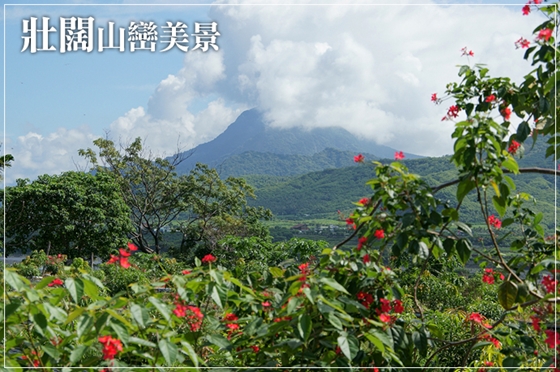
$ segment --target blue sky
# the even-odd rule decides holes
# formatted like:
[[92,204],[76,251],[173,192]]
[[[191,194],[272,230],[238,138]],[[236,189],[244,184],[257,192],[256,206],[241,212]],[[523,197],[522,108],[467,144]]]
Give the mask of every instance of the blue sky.
[[[431,93],[444,91],[446,83],[457,80],[457,64],[487,63],[493,76],[505,75],[519,78],[530,68],[522,59],[522,51],[514,49],[514,41],[521,37],[533,40],[531,30],[543,20],[536,10],[529,16],[520,15],[523,2],[511,1],[480,2],[406,1],[389,5],[371,1],[321,5],[317,2],[272,5],[223,0],[211,6],[209,2],[152,2],[129,4],[96,1],[89,5],[64,2],[54,6],[45,1],[29,5],[4,5],[5,46],[5,149],[17,159],[5,175],[8,184],[21,177],[34,178],[38,175],[76,169],[78,148],[92,147],[92,140],[108,132],[112,140],[126,142],[140,135],[155,153],[171,155],[178,146],[185,150],[212,139],[224,130],[244,110],[254,107],[264,110],[270,125],[314,127],[340,125],[354,133],[408,152],[434,156],[451,152],[451,125],[440,121],[447,108],[435,106],[428,100]],[[195,22],[218,22],[218,50],[193,51],[194,37],[189,35],[190,47],[188,53],[176,49],[161,54],[162,44],[158,40],[156,52],[81,51],[60,53],[58,43],[59,17],[95,17],[94,31],[111,21],[126,29],[131,21],[153,21],[160,31],[167,21],[185,23],[192,35]],[[57,51],[22,52],[22,21],[47,15],[57,30],[52,39]],[[475,58],[461,57],[460,49],[466,46],[475,52]]]

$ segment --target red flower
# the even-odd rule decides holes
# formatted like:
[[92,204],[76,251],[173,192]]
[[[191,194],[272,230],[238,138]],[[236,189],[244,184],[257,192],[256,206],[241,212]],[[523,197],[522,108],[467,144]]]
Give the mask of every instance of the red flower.
[[522,37],[516,41],[515,44],[516,48],[527,48],[530,46],[530,42]]
[[557,281],[552,279],[554,278],[553,277],[549,275],[545,275],[543,278],[541,283],[542,283],[545,288],[547,293],[555,293],[556,291]]
[[354,224],[354,220],[351,218],[347,218],[346,221],[347,225],[351,225]]
[[173,311],[174,314],[178,317],[185,317],[186,315],[187,306],[184,305],[180,303],[176,303],[176,307]]
[[372,304],[374,300],[372,295],[368,293],[365,293],[360,291],[360,292],[357,293],[357,297],[360,302],[361,300],[362,305],[369,309],[370,305]]
[[538,35],[537,38],[538,40],[542,40],[543,39],[546,41],[548,41],[552,35],[552,30],[548,28],[547,28],[540,30]]
[[309,272],[309,263],[304,263],[300,265],[299,264],[298,268],[302,274],[308,274]]
[[50,287],[59,286],[60,286],[64,284],[64,282],[60,279],[57,278],[55,279],[47,285]]
[[488,284],[494,284],[495,280],[493,273],[493,269],[489,268],[488,268],[484,270],[486,271],[485,272],[482,277],[482,281]]
[[118,262],[119,257],[114,255],[111,255],[111,257],[109,261],[108,260],[107,264],[111,264],[117,262]]
[[335,353],[337,354],[341,354],[342,351],[341,350],[340,346],[337,345],[335,349]]
[[380,321],[385,322],[383,323],[388,323],[388,324],[392,323],[395,319],[394,317],[387,314],[380,314],[379,317]]
[[114,339],[109,335],[98,338],[98,340],[103,346],[102,353],[103,351],[103,359],[108,360],[113,359],[119,351],[122,351],[122,345],[121,341],[117,339]]
[[251,347],[255,353],[258,353],[260,349],[258,346],[255,345],[251,346]]
[[368,198],[362,198],[358,203],[362,205],[367,205],[370,201],[370,199]]
[[367,238],[365,237],[360,237],[358,240],[358,242],[357,249],[360,250],[367,241]]
[[130,251],[137,251],[138,249],[136,245],[130,242],[127,243],[129,250]]
[[463,56],[467,55],[468,56],[474,56],[474,54],[472,50],[471,50],[467,52],[467,48],[465,47],[461,49],[462,55]]
[[370,258],[369,254],[365,254],[367,255],[364,255],[363,259],[363,263],[366,264],[370,262]]
[[486,96],[485,102],[492,102],[496,99],[495,95],[492,94],[490,95],[487,97]]
[[227,327],[232,331],[239,329],[239,325],[234,323],[230,323],[226,324],[226,326]]
[[120,256],[123,257],[130,257],[131,255],[132,254],[128,251],[122,248],[120,248],[119,251]]
[[508,148],[508,152],[512,154],[513,156],[517,152],[520,146],[520,143],[514,140],[513,139],[509,147]]
[[496,348],[500,348],[500,344],[499,340],[493,337],[489,334],[487,334],[487,333],[480,337],[480,339],[485,340],[489,342],[493,343]]
[[504,118],[505,120],[509,120],[511,115],[511,109],[507,107],[502,110],[501,109],[501,114]]
[[204,256],[201,261],[203,262],[201,263],[210,262],[215,262],[217,260],[216,257],[210,254],[208,254]]
[[232,321],[237,321],[238,319],[238,318],[235,314],[231,313],[227,313],[225,317],[223,318],[226,320],[231,322]]
[[187,275],[191,273],[191,271],[189,270],[184,270],[183,269],[182,274]]
[[374,237],[378,239],[383,239],[385,236],[384,230],[382,229],[377,229],[374,233]]
[[270,302],[266,301],[264,302],[262,302],[262,306],[266,308],[271,306]]
[[533,327],[535,331],[539,332],[541,331],[540,324],[540,319],[536,316],[531,316],[532,323],[532,327]]
[[474,312],[472,313],[471,313],[468,319],[470,321],[472,321],[481,324],[483,320],[482,316],[478,313]]
[[438,100],[436,92],[435,94],[434,92],[431,96],[431,101],[433,102],[437,102]]
[[395,152],[394,158],[396,159],[394,160],[401,160],[405,158],[405,156],[403,152],[401,151],[399,152]]
[[452,117],[454,118],[458,117],[458,113],[460,110],[458,106],[454,105],[452,105],[448,110],[447,115],[448,117]]
[[396,313],[403,313],[404,309],[402,301],[397,299],[393,301],[393,309],[395,312]]
[[553,349],[560,345],[560,333],[559,335],[556,331],[550,330],[545,330],[546,336],[547,334],[547,338],[545,341],[549,347]]
[[119,259],[119,263],[121,266],[121,267],[125,268],[125,269],[130,267],[131,266],[129,262],[128,263],[128,258],[126,257],[121,256]]
[[364,156],[362,154],[358,154],[360,155],[354,156],[354,162],[359,163],[363,162],[364,160]]
[[531,12],[529,4],[526,4],[522,9],[522,13],[523,15],[527,15]]
[[391,311],[391,306],[390,301],[384,298],[382,298],[379,300],[381,304],[381,312],[383,313],[387,313]]
[[488,224],[492,226],[497,229],[500,229],[501,227],[502,222],[496,217],[493,215],[492,215],[488,217]]

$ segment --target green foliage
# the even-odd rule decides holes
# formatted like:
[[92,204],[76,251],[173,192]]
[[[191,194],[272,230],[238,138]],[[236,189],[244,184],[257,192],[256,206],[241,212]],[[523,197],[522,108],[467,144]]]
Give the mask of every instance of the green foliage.
[[94,175],[78,172],[67,172],[57,176],[44,175],[30,183],[26,180],[18,180],[18,185],[4,189],[6,215],[11,216],[6,221],[6,255],[18,250],[25,252],[29,250],[48,250],[49,254],[64,254],[70,257],[88,257],[92,254],[104,258],[108,257],[110,252],[127,243],[127,235],[130,231],[129,209],[121,197],[117,186],[110,176],[101,173]]

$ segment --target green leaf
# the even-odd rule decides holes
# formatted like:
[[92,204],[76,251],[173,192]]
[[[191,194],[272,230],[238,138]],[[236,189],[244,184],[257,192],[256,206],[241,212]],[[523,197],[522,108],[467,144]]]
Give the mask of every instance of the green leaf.
[[458,256],[462,263],[465,265],[468,261],[470,257],[472,249],[469,241],[465,239],[461,239],[457,241],[456,248]]
[[136,337],[129,337],[129,343],[134,344],[145,346],[152,348],[155,348],[157,345],[155,343]]
[[159,300],[151,296],[148,300],[152,303],[164,318],[168,321],[170,320],[171,316],[171,312],[167,306]]
[[429,250],[427,244],[421,241],[420,243],[419,241],[419,249],[418,256],[422,259],[426,260],[429,256]]
[[53,358],[57,363],[60,357],[60,353],[52,344],[48,343],[41,345],[42,350],[47,354]]
[[175,362],[177,358],[178,348],[175,344],[171,343],[168,339],[161,339],[158,343],[159,350],[160,350],[167,364],[167,366],[172,367]]
[[183,346],[182,350],[187,354],[195,366],[197,369],[199,364],[198,360],[198,357],[195,351],[191,345],[186,341],[181,341],[182,346]]
[[421,356],[425,357],[427,353],[428,344],[426,334],[423,332],[414,331],[412,334],[412,339],[414,344],[420,353]]
[[23,291],[28,287],[30,283],[25,279],[19,275],[14,271],[10,270],[5,270],[4,273],[4,277],[6,282],[13,288],[18,291]]
[[303,341],[306,342],[309,337],[311,333],[312,325],[311,317],[307,314],[303,314],[298,317],[298,322],[297,326],[298,334]]
[[510,155],[508,153],[508,159],[505,160],[502,164],[502,166],[512,172],[512,173],[517,174],[519,173],[519,167],[516,160]]
[[522,142],[524,142],[527,138],[531,132],[531,129],[529,125],[526,121],[522,121],[519,125],[517,129],[516,137],[517,141]]
[[83,336],[85,334],[90,330],[94,323],[93,318],[87,313],[85,313],[80,319],[77,325],[77,334],[79,338]]
[[344,332],[342,335],[337,338],[338,345],[343,353],[350,361],[354,359],[358,352],[359,348],[359,341],[352,335],[348,335]]
[[269,267],[269,272],[276,278],[282,278],[283,276],[284,271],[280,268],[276,267]]
[[128,343],[130,336],[128,329],[122,324],[117,320],[111,317],[110,322],[110,326],[115,332],[118,336],[118,337],[125,345],[128,344]]
[[67,278],[64,284],[73,299],[75,303],[78,303],[81,299],[84,293],[84,286],[82,280],[79,278]]
[[148,311],[143,307],[138,305],[139,304],[132,304],[130,308],[131,313],[134,319],[141,329],[145,328],[147,323],[150,319]]
[[505,310],[508,310],[514,306],[518,291],[518,288],[516,284],[510,281],[505,281],[498,287],[498,300],[499,302]]
[[503,218],[507,210],[505,198],[501,197],[493,196],[492,198],[492,202],[494,207],[500,216],[502,218]]
[[365,333],[365,337],[382,353],[384,353],[385,349],[385,346],[384,346],[382,341],[374,335],[373,334],[368,332],[369,333]]
[[225,338],[222,336],[218,334],[210,334],[205,336],[208,341],[213,344],[217,346],[221,349],[228,350],[230,350],[232,347],[231,343]]
[[6,305],[5,306],[5,317],[6,319],[18,309],[21,304],[21,302],[19,301],[12,301],[12,302]]
[[337,290],[346,294],[349,294],[349,292],[340,284],[334,279],[326,277],[323,277],[319,279],[319,281],[325,284],[329,287],[333,289]]
[[82,345],[75,347],[72,351],[70,355],[70,364],[73,365],[79,365],[82,358],[85,352],[88,348],[89,347],[85,345]]
[[343,330],[342,322],[341,321],[333,312],[329,312],[327,315],[327,320],[337,329],[341,331]]
[[457,187],[457,198],[460,203],[468,193],[475,188],[475,184],[470,178],[466,178],[459,183]]
[[64,325],[68,325],[70,323],[75,319],[81,315],[85,310],[85,308],[78,307],[78,308],[71,313],[70,314],[66,320],[64,324]]

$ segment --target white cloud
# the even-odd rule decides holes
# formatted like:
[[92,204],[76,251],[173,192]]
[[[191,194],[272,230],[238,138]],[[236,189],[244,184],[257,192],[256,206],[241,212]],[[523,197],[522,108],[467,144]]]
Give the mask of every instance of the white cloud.
[[47,174],[57,174],[66,170],[76,170],[76,166],[86,167],[86,163],[79,157],[77,151],[81,148],[86,148],[91,147],[92,141],[98,137],[90,132],[89,128],[85,126],[75,129],[58,128],[58,130],[45,136],[34,132],[30,132],[23,136],[19,136],[14,142],[6,141],[6,153],[12,154],[15,160],[10,168],[5,169],[4,175],[7,184],[14,183],[16,179],[33,177],[38,175]]

